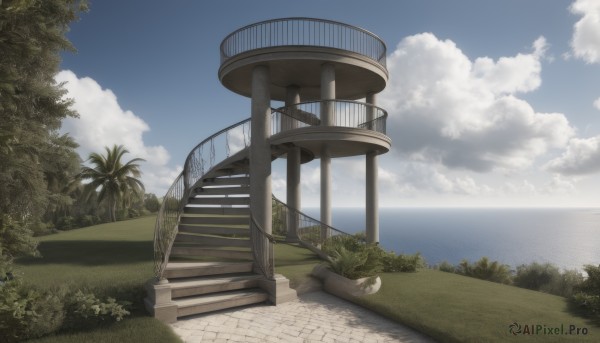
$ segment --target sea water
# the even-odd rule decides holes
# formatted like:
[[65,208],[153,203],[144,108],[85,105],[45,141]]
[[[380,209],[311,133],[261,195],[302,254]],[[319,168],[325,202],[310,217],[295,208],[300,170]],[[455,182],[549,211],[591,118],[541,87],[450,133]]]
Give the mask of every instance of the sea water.
[[[515,268],[519,265],[534,262],[544,263],[548,262],[564,269],[580,269],[586,264],[600,265],[600,209],[482,209],[398,208],[383,208],[379,210],[380,226],[380,245],[387,250],[391,250],[397,253],[413,253],[420,252],[425,258],[428,264],[432,265],[445,261],[456,264],[465,259],[473,262],[484,256]],[[333,227],[349,233],[364,231],[365,215],[364,209],[348,208],[334,208],[333,213]],[[319,209],[310,208],[303,211],[310,215],[319,219]]]

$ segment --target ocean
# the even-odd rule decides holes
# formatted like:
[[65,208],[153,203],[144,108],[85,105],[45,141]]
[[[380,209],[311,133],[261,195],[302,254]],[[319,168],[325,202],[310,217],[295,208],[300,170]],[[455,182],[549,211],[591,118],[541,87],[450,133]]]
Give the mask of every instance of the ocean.
[[[380,219],[380,245],[387,250],[391,250],[397,253],[412,253],[420,252],[425,258],[428,264],[432,265],[445,261],[456,264],[465,259],[473,262],[484,256],[508,265],[514,269],[519,265],[534,262],[551,263],[563,269],[581,269],[586,264],[600,265],[600,209],[486,209],[404,208],[395,209],[383,208],[379,211]],[[334,208],[333,213],[333,227],[349,233],[364,231],[365,214],[364,209],[342,208]],[[304,209],[304,213],[319,219],[319,208]]]

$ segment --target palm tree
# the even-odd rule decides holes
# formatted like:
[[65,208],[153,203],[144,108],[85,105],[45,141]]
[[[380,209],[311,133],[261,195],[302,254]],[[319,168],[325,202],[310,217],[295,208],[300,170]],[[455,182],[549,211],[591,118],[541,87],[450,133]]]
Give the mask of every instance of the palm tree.
[[142,196],[144,192],[144,186],[138,178],[142,175],[136,162],[146,161],[140,158],[135,158],[123,164],[121,160],[122,156],[130,152],[121,145],[115,145],[111,148],[105,147],[106,152],[106,156],[96,153],[90,153],[88,160],[94,167],[83,166],[79,178],[83,180],[91,180],[91,182],[84,187],[88,196],[99,188],[98,201],[103,201],[106,199],[108,204],[109,220],[115,222],[116,218],[117,205],[128,203],[133,195]]

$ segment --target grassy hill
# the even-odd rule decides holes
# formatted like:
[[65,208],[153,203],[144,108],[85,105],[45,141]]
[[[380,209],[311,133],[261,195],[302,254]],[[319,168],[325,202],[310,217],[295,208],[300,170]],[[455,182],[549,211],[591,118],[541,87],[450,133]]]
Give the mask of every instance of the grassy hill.
[[[414,273],[382,273],[382,288],[377,294],[355,299],[356,302],[401,323],[408,325],[443,342],[600,342],[600,328],[598,324],[577,315],[565,298],[438,271],[425,270]],[[17,262],[17,270],[23,273],[26,281],[41,287],[54,287],[64,284],[104,292],[136,292],[139,297],[143,296],[142,284],[152,277],[154,216],[95,226],[39,238],[43,257],[22,259]],[[133,316],[119,323],[89,332],[64,334],[35,341],[37,342],[105,342],[109,341],[180,342],[168,326],[144,314],[143,309],[138,309]],[[278,243],[275,246],[276,272],[286,275],[294,286],[305,284],[313,267],[320,261],[312,252],[293,245]],[[522,332],[532,325],[541,327],[541,332],[563,326],[567,333],[572,326],[587,329],[587,335],[558,335],[552,334],[512,335],[508,327],[514,323],[520,324]]]

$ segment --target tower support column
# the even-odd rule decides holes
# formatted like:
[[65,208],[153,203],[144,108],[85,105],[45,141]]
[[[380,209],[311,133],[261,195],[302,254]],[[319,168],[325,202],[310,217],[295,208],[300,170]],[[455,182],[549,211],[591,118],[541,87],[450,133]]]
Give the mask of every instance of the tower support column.
[[[286,198],[288,206],[299,211],[301,210],[301,190],[300,186],[301,168],[301,152],[299,147],[294,146],[287,152],[287,171]],[[287,219],[287,235],[286,240],[292,242],[298,240],[297,232],[299,219],[298,216],[293,213],[289,213]],[[290,107],[300,102],[300,88],[296,86],[288,86],[287,91],[285,105],[286,107]],[[291,126],[295,129],[295,121],[292,121]]]
[[[320,171],[321,193],[320,206],[321,204],[320,215],[320,220],[328,226],[332,226],[331,201],[331,158],[326,144],[324,145],[321,152],[321,166]],[[330,63],[326,63],[321,66],[321,100],[334,100],[336,95],[335,90],[335,66]],[[335,124],[334,121],[333,103],[325,101],[321,105],[321,125],[326,126],[331,126]],[[321,230],[323,240],[330,235],[328,227]]]
[[[365,205],[366,209],[366,238],[368,243],[379,243],[379,227],[378,204],[378,157],[376,152],[369,152],[366,156],[366,201]],[[370,124],[368,125],[372,126],[374,118],[374,109],[370,107],[367,111],[367,120]],[[367,104],[375,105],[376,101],[376,95],[373,93],[368,93],[366,99]]]
[[270,106],[270,80],[269,67],[260,65],[255,67],[252,72],[251,122],[250,171],[251,182],[250,183],[250,209],[258,224],[268,233],[272,234],[271,161],[271,152],[269,140],[271,119],[270,118],[271,113]]

